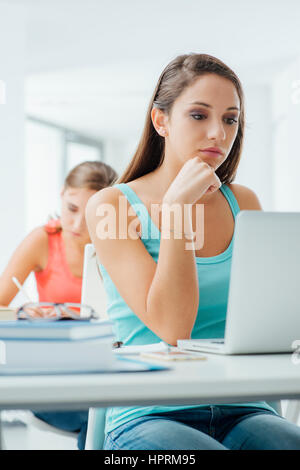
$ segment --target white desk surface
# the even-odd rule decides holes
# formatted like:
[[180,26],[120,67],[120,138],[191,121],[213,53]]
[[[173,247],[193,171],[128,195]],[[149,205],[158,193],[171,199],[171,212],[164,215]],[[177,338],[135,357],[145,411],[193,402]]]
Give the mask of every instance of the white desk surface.
[[241,356],[221,356],[213,354],[206,354],[208,360],[200,361],[160,363],[172,366],[172,370],[166,371],[64,375],[18,376],[0,376],[0,409],[76,409],[92,407],[169,404],[235,403],[235,402],[300,398],[300,365],[293,364],[290,354],[253,355]]

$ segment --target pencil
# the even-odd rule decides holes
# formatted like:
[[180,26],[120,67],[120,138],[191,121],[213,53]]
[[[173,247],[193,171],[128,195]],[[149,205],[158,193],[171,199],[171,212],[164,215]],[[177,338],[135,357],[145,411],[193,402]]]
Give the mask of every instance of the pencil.
[[28,300],[28,301],[32,303],[33,302],[32,300],[27,293],[25,289],[20,283],[17,278],[13,276],[12,279],[12,280],[18,288],[20,291],[21,292],[25,295]]

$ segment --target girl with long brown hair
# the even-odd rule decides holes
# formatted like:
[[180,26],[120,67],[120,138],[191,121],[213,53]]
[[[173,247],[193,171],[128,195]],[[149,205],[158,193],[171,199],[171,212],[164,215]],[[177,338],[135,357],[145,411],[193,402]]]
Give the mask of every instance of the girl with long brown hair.
[[[244,98],[241,84],[235,73],[219,59],[205,54],[189,54],[179,56],[166,66],[159,79],[149,105],[143,134],[136,152],[124,173],[113,187],[100,191],[89,200],[86,213],[89,231],[97,253],[108,301],[108,314],[114,322],[119,341],[127,345],[138,345],[158,342],[162,340],[175,347],[179,338],[223,338],[225,326],[235,219],[240,210],[261,210],[261,205],[255,193],[247,187],[233,183],[241,156],[244,133]],[[234,404],[161,406],[111,408],[107,413],[105,449],[242,449],[300,448],[300,431],[298,427],[282,419],[266,401]],[[109,217],[98,208],[104,205],[109,213]]]

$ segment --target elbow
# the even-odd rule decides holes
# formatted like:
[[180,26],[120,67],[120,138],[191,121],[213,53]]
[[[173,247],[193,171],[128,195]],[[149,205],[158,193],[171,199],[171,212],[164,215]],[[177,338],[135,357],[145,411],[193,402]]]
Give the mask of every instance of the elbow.
[[173,346],[177,347],[177,342],[178,340],[187,339],[191,339],[192,330],[193,328],[193,324],[189,329],[185,326],[175,330],[173,327],[173,329],[169,327],[167,332],[166,330],[164,334],[160,334],[160,338],[166,343],[171,346]]
[[177,347],[177,342],[178,340],[187,339],[191,339],[191,332],[188,334],[179,334],[175,336],[174,335],[170,337],[169,337],[168,341],[164,341],[171,346],[173,346]]
[[[193,305],[182,307],[176,309],[167,305],[165,305],[160,302],[154,310],[153,306],[153,302],[149,310],[149,302],[146,306],[145,324],[165,342],[171,346],[177,346],[177,341],[180,339],[190,339],[198,313],[198,301]],[[167,315],[164,313],[166,312],[170,313]]]

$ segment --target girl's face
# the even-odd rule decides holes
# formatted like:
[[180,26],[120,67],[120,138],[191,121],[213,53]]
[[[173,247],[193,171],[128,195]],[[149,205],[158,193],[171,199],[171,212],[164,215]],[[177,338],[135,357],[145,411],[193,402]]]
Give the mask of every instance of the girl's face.
[[[174,156],[179,163],[183,164],[189,159],[198,156],[216,170],[226,159],[229,154],[236,137],[238,130],[239,113],[240,103],[238,94],[234,85],[231,81],[215,74],[207,74],[200,77],[180,95],[174,103],[169,115],[163,117],[166,134],[165,142],[166,146],[166,157],[170,154],[174,160]],[[210,148],[216,148],[218,152],[204,151]]]
[[85,218],[85,211],[86,205],[89,199],[96,191],[83,188],[72,188],[68,187],[63,189],[61,196],[61,223],[63,231],[69,236],[80,244],[88,243],[90,240]]

